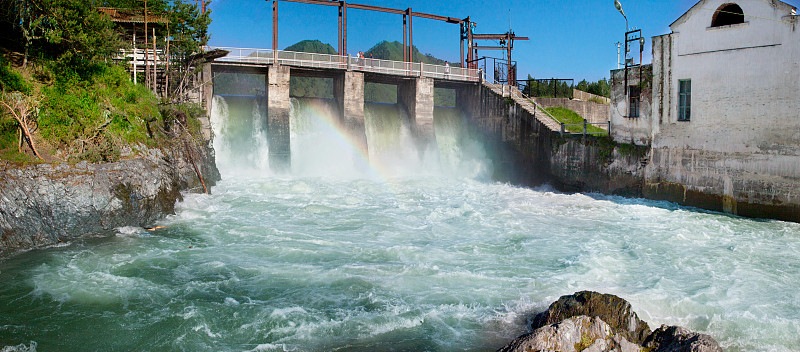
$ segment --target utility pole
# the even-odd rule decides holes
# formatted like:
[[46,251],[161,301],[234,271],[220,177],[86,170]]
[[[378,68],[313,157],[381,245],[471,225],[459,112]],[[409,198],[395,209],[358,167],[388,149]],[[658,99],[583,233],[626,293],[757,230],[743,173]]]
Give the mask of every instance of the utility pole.
[[147,0],[145,0],[144,16],[144,20],[145,32],[144,30],[145,44],[144,48],[145,50],[145,86],[149,86],[149,60],[148,37],[148,27],[147,4]]

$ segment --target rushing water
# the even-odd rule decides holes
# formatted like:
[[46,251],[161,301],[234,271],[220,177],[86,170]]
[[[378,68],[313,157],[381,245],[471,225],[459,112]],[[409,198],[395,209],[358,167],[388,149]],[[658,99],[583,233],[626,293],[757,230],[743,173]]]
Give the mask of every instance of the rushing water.
[[159,224],[166,228],[149,232],[140,228],[122,228],[113,237],[81,241],[59,247],[25,253],[0,264],[0,346],[37,345],[40,350],[331,351],[493,351],[525,331],[525,319],[564,294],[587,289],[616,294],[632,302],[635,311],[652,326],[678,324],[713,335],[727,351],[795,351],[800,349],[800,224],[749,220],[678,207],[671,204],[598,195],[561,194],[545,188],[533,190],[484,181],[491,165],[482,161],[480,145],[464,133],[454,109],[436,108],[437,145],[421,152],[415,149],[402,115],[388,105],[368,104],[367,125],[370,165],[330,120],[330,101],[294,101],[292,139],[294,175],[271,175],[265,168],[265,138],[245,127],[262,128],[264,115],[261,107],[217,98],[215,105],[216,147],[224,178],[209,195],[187,195],[175,214]]

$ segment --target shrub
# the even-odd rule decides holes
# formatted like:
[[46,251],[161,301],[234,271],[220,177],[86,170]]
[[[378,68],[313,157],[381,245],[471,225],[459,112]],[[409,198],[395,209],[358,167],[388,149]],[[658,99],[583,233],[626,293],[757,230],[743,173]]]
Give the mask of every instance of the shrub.
[[0,90],[8,92],[18,91],[24,93],[28,93],[30,90],[30,86],[25,80],[22,75],[15,71],[1,55],[0,57]]
[[145,86],[132,84],[123,68],[117,66],[97,65],[86,67],[79,72],[57,64],[53,68],[56,78],[55,85],[44,88],[44,97],[38,119],[41,135],[72,158],[85,159],[92,161],[113,161],[119,159],[123,145],[154,144],[148,138],[146,120],[159,117],[156,97]]

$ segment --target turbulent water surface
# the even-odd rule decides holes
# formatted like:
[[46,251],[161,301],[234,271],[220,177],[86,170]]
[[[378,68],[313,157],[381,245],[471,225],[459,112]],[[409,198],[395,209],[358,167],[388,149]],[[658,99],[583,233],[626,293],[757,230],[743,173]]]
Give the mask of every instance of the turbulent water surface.
[[616,294],[632,302],[637,314],[652,325],[679,324],[714,336],[727,351],[794,351],[800,347],[800,225],[775,221],[755,221],[682,208],[670,204],[597,195],[561,194],[545,189],[530,190],[484,180],[491,166],[482,159],[479,144],[465,135],[455,109],[437,108],[437,142],[423,151],[416,150],[403,116],[390,106],[370,103],[367,109],[368,141],[375,150],[358,152],[330,119],[330,101],[293,101],[293,175],[271,175],[266,169],[263,133],[263,113],[258,104],[242,104],[217,98],[215,106],[216,145],[224,179],[207,195],[187,195],[175,214],[159,224],[163,229],[122,228],[113,237],[77,242],[59,247],[25,253],[0,264],[0,347],[22,344],[45,350],[325,351],[493,351],[525,331],[525,319],[562,295],[586,289]]

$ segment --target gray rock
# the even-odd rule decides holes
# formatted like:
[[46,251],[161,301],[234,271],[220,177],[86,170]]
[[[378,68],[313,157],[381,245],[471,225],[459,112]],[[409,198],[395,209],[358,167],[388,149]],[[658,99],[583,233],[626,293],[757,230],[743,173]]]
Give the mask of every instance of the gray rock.
[[682,327],[662,325],[649,336],[644,343],[644,347],[651,349],[651,352],[722,352],[723,350],[715,340],[708,335],[694,332]]
[[[142,151],[137,158],[112,163],[96,164],[81,162],[76,165],[65,163],[55,165],[47,164],[16,166],[6,163],[0,171],[0,257],[18,250],[64,242],[73,238],[106,234],[115,228],[123,226],[149,226],[162,217],[173,213],[176,201],[182,199],[180,191],[203,191],[194,169],[188,160],[185,147],[181,145],[173,150],[150,149]],[[213,148],[199,147],[191,151],[208,187],[221,178],[214,162]]]
[[646,323],[638,318],[637,314],[632,309],[630,303],[616,296],[589,291],[582,291],[574,294],[560,297],[558,301],[552,303],[546,311],[536,315],[533,320],[532,329],[535,330],[541,327],[553,324],[572,317],[584,315],[591,317],[597,317],[608,324],[616,334],[619,334],[634,343],[641,344],[650,333],[650,329]]
[[501,352],[543,352],[548,351],[571,352],[639,352],[642,347],[627,341],[624,337],[614,333],[612,328],[598,317],[578,316],[564,320],[559,323],[541,327],[529,334],[520,337],[499,350]]

